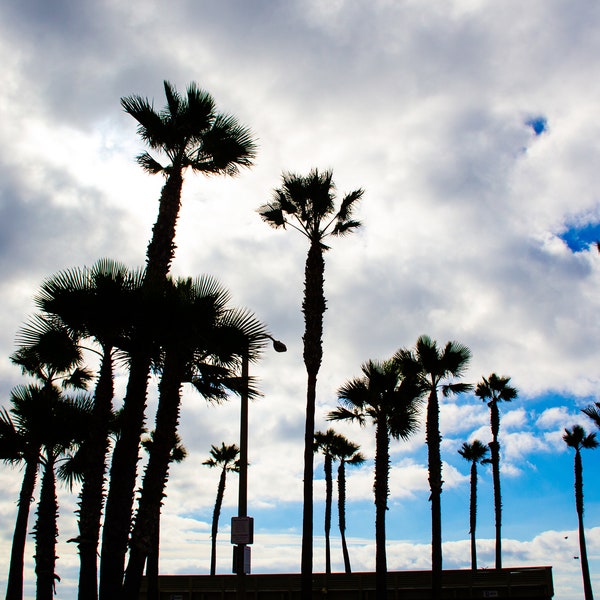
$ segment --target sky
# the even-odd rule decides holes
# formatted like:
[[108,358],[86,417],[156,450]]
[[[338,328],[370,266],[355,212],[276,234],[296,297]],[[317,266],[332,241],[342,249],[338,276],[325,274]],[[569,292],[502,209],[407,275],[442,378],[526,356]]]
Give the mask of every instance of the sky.
[[[32,298],[46,276],[109,256],[133,267],[142,266],[163,180],[139,169],[134,157],[143,150],[133,119],[122,112],[119,98],[136,93],[163,107],[163,79],[183,90],[193,80],[214,96],[218,107],[252,129],[259,147],[255,166],[235,178],[186,176],[172,273],[185,276],[214,275],[231,293],[233,305],[250,308],[289,349],[284,355],[269,351],[251,369],[264,395],[250,406],[249,512],[255,519],[252,572],[300,572],[302,465],[306,379],[302,358],[302,293],[307,241],[294,231],[270,230],[255,211],[270,199],[284,172],[306,174],[311,168],[332,169],[338,196],[359,188],[366,190],[356,214],[364,226],[350,237],[333,240],[326,256],[324,356],[318,382],[317,429],[327,429],[326,414],[337,405],[336,391],[370,359],[386,359],[425,333],[443,345],[453,339],[470,347],[473,356],[464,381],[474,383],[493,372],[510,377],[519,397],[501,406],[503,560],[504,566],[552,566],[557,599],[574,600],[582,595],[573,488],[573,453],[562,440],[563,429],[578,424],[595,431],[580,409],[598,400],[600,344],[600,258],[594,242],[600,237],[599,4],[594,0],[433,0],[329,0],[138,1],[8,0],[0,5],[0,378],[0,405],[7,406],[11,388],[26,381],[9,359],[18,329],[34,312]],[[188,388],[183,396],[181,436],[189,457],[172,468],[162,520],[161,572],[208,574],[210,558],[210,526],[219,472],[203,466],[212,444],[236,443],[239,435],[239,400],[213,407]],[[488,408],[473,393],[442,400],[441,418],[444,489],[442,507],[445,568],[469,568],[469,464],[456,452],[466,440],[490,441]],[[408,442],[392,442],[387,552],[389,569],[430,569],[430,527],[424,426]],[[354,571],[374,569],[373,427],[335,423],[336,429],[361,445],[368,462],[348,470],[347,532]],[[593,586],[600,588],[600,452],[584,451],[585,521]],[[59,598],[75,599],[78,561],[74,544],[76,495],[60,488]],[[2,466],[0,473],[0,567],[6,571],[22,470]],[[494,532],[491,472],[482,467],[479,480],[478,545],[480,567],[494,567]],[[237,483],[233,474],[228,481],[218,543],[218,573],[231,572],[230,518],[236,511]],[[324,570],[322,459],[315,459],[315,571]],[[35,597],[31,536],[27,547],[26,598]],[[344,569],[334,509],[333,569]],[[152,424],[157,384],[151,383],[148,425]],[[127,380],[123,372],[117,378],[117,406]]]

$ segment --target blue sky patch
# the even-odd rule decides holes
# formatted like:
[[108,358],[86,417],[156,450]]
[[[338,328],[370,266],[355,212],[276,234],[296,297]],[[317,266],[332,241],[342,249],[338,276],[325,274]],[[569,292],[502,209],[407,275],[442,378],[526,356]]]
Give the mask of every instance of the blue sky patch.
[[559,236],[573,252],[579,252],[587,249],[590,245],[595,243],[598,240],[600,240],[600,223],[595,224],[589,224],[582,227],[572,227],[563,232]]
[[533,117],[526,121],[526,125],[530,126],[533,130],[537,137],[547,130],[547,119],[543,116],[537,116]]

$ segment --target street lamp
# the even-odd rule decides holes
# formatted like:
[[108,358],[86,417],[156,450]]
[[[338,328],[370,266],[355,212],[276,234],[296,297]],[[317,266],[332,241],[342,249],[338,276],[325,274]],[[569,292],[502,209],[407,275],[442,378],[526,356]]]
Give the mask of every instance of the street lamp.
[[[231,529],[231,541],[234,545],[233,570],[238,576],[238,598],[243,598],[245,594],[245,584],[244,575],[250,574],[250,550],[249,545],[253,543],[253,519],[247,515],[248,460],[248,415],[249,393],[249,350],[246,346],[242,359],[242,383],[240,429],[239,489],[238,504],[238,516],[232,518]],[[285,344],[268,334],[263,335],[272,341],[273,347],[276,352],[283,352],[287,351]]]

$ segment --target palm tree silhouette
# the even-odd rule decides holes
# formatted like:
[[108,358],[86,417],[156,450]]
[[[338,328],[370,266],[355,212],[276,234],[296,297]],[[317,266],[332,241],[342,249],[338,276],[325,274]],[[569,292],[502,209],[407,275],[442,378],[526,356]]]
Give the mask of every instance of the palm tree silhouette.
[[363,196],[363,190],[356,190],[344,196],[338,209],[335,205],[335,189],[331,171],[319,172],[316,168],[306,176],[289,173],[283,175],[282,187],[275,189],[273,201],[257,209],[263,220],[275,228],[293,228],[306,237],[310,244],[305,266],[303,310],[305,324],[303,357],[307,373],[307,386],[303,486],[303,518],[301,564],[301,596],[306,600],[312,598],[313,518],[313,471],[314,467],[313,444],[315,425],[316,384],[323,354],[322,347],[323,317],[326,306],[324,295],[324,253],[328,248],[323,241],[330,235],[341,236],[351,232],[361,225],[351,217],[355,204]]
[[342,435],[336,446],[336,456],[339,461],[338,472],[338,517],[345,571],[347,574],[351,573],[351,567],[345,534],[346,528],[346,513],[345,509],[346,503],[346,482],[345,465],[357,466],[365,463],[365,457],[359,451],[359,446],[353,443]]
[[314,437],[314,453],[321,452],[324,457],[324,468],[326,487],[325,517],[324,522],[325,541],[326,563],[326,573],[331,574],[331,552],[330,539],[331,519],[333,488],[333,463],[337,458],[337,448],[342,436],[330,428],[325,432],[316,431]]
[[470,480],[470,527],[471,549],[471,564],[472,570],[477,570],[476,533],[477,507],[477,464],[485,464],[491,462],[487,457],[489,451],[488,447],[475,438],[469,445],[466,441],[458,451],[463,458],[471,463]]
[[490,420],[492,436],[492,440],[489,444],[491,452],[491,459],[493,479],[496,540],[495,553],[495,565],[496,569],[502,568],[501,542],[501,518],[502,509],[500,479],[500,445],[498,439],[500,420],[498,405],[500,401],[510,401],[517,397],[517,389],[509,385],[510,377],[501,377],[493,373],[488,378],[484,378],[476,385],[475,394],[488,404],[490,411]]
[[217,492],[216,500],[213,515],[211,533],[211,559],[210,574],[215,576],[216,570],[216,547],[219,518],[226,485],[226,478],[227,472],[234,472],[239,473],[239,449],[236,444],[226,445],[223,441],[220,447],[211,444],[210,456],[212,456],[201,464],[213,468],[220,468],[221,472]]
[[581,449],[593,449],[597,448],[599,444],[595,433],[587,434],[583,428],[579,425],[575,425],[570,430],[565,428],[565,433],[563,439],[567,445],[575,450],[574,468],[575,482],[575,492],[576,508],[578,519],[580,554],[585,600],[593,600],[593,594],[588,562],[583,518],[584,508],[583,483],[583,471],[581,455]]
[[382,362],[370,360],[362,366],[363,376],[347,381],[338,391],[340,406],[328,414],[328,420],[341,420],[356,421],[363,427],[369,417],[375,427],[376,446],[374,487],[376,511],[376,596],[378,600],[384,600],[387,596],[387,565],[385,544],[386,540],[385,518],[389,493],[389,473],[390,465],[389,450],[390,438],[406,440],[415,433],[418,427],[418,413],[421,391],[413,378],[403,378],[395,362],[390,360]]
[[442,539],[441,516],[442,470],[441,447],[441,437],[439,425],[439,406],[438,389],[441,389],[443,396],[465,392],[473,387],[468,384],[452,382],[453,380],[462,377],[470,361],[471,353],[467,347],[455,341],[448,342],[443,349],[439,348],[436,342],[424,334],[417,341],[414,351],[401,349],[395,354],[394,358],[401,372],[406,376],[416,377],[422,390],[428,394],[426,425],[426,440],[428,448],[428,468],[432,517],[432,597],[440,599],[442,586]]
[[53,275],[44,282],[34,300],[37,305],[44,313],[55,316],[67,327],[90,341],[100,351],[100,366],[94,394],[92,422],[86,442],[78,515],[79,535],[77,539],[80,556],[78,595],[80,600],[95,600],[98,594],[97,558],[104,493],[105,476],[109,446],[109,434],[113,417],[114,376],[113,363],[116,357],[127,359],[128,340],[141,309],[139,298],[143,277],[142,270],[132,271],[121,263],[105,258],[99,260],[91,267],[69,269]]
[[[156,323],[157,334],[162,348],[162,358],[157,366],[161,373],[158,404],[153,442],[145,472],[130,544],[130,550],[123,589],[125,597],[136,597],[139,593],[145,560],[152,546],[152,541],[157,524],[156,515],[160,513],[160,506],[166,486],[171,453],[176,443],[183,384],[190,382],[207,400],[219,402],[227,399],[227,390],[241,391],[241,382],[237,375],[243,355],[247,353],[250,358],[256,358],[266,339],[264,327],[250,312],[228,307],[229,294],[213,277],[205,276],[195,280],[189,279],[170,280],[165,290],[165,304]],[[251,394],[256,395],[256,389],[250,389]]]
[[[194,83],[189,84],[186,95],[182,96],[167,80],[164,86],[167,104],[161,111],[155,111],[150,100],[136,95],[122,98],[121,102],[124,110],[138,121],[138,133],[151,149],[166,157],[166,164],[161,163],[147,152],[138,155],[138,162],[147,172],[163,174],[166,178],[160,197],[158,214],[147,250],[146,268],[143,291],[151,293],[154,288],[163,289],[175,249],[175,231],[180,208],[184,173],[187,168],[209,175],[215,174],[236,175],[241,167],[252,166],[256,147],[249,130],[238,123],[234,117],[216,112],[214,99]],[[121,595],[128,538],[130,529],[140,441],[143,429],[148,380],[152,355],[149,349],[152,345],[146,334],[151,333],[152,319],[147,316],[136,330],[133,342],[135,351],[131,358],[128,383],[123,406],[123,429],[114,449],[110,472],[110,485],[106,503],[100,571],[100,599],[113,600]]]
[[36,314],[20,330],[17,336],[18,349],[9,359],[20,368],[23,374],[34,378],[40,383],[16,387],[11,396],[13,406],[11,410],[17,430],[26,444],[21,448],[26,466],[20,493],[11,553],[6,600],[21,600],[23,593],[23,571],[29,509],[37,477],[37,472],[48,421],[44,406],[50,406],[58,383],[67,388],[84,389],[92,376],[82,365],[82,352],[71,332],[57,319]]

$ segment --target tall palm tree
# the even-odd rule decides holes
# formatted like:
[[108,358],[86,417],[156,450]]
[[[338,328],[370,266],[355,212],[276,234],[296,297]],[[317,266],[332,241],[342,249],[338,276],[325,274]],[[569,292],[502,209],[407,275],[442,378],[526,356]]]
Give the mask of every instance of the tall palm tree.
[[363,376],[349,381],[339,388],[338,395],[339,406],[328,414],[328,420],[343,420],[356,421],[363,427],[369,418],[375,427],[376,446],[374,487],[376,511],[376,600],[385,600],[387,593],[386,574],[387,576],[385,517],[389,492],[389,475],[390,463],[389,450],[390,438],[406,440],[415,433],[418,427],[418,414],[421,391],[413,377],[403,378],[395,362],[390,360],[382,362],[370,360],[362,366]]
[[326,488],[325,520],[324,524],[325,540],[326,562],[326,573],[331,574],[331,551],[330,540],[331,516],[333,489],[333,463],[337,457],[337,447],[341,440],[344,436],[335,432],[331,427],[325,432],[316,431],[314,437],[314,453],[321,452],[324,456],[324,468]]
[[140,311],[139,296],[143,274],[141,270],[131,271],[123,264],[106,258],[98,260],[91,268],[74,268],[57,273],[46,280],[35,298],[36,305],[46,313],[55,316],[71,330],[87,338],[99,348],[100,366],[94,395],[93,420],[86,443],[78,515],[79,535],[77,539],[80,556],[80,564],[78,594],[79,600],[95,600],[98,594],[97,569],[97,558],[102,510],[104,499],[104,489],[114,388],[113,363],[115,356],[123,356],[135,321],[134,315]]
[[211,533],[211,560],[210,573],[212,577],[216,574],[216,547],[219,518],[226,485],[226,478],[227,472],[234,472],[239,473],[239,449],[236,444],[226,445],[222,442],[220,447],[211,444],[210,458],[201,463],[211,468],[220,468],[221,472],[217,492],[215,505],[213,513]]
[[597,448],[599,444],[595,433],[587,434],[581,426],[575,425],[570,429],[565,429],[565,433],[563,439],[567,445],[575,450],[574,470],[575,474],[575,491],[576,509],[578,517],[578,521],[580,554],[585,600],[593,600],[593,595],[588,562],[583,519],[584,507],[583,484],[583,471],[581,455],[581,449],[593,449]]
[[441,510],[442,476],[441,437],[439,423],[439,404],[438,391],[441,387],[443,396],[465,392],[473,387],[468,384],[454,382],[454,380],[462,377],[469,363],[471,355],[470,350],[464,345],[454,341],[448,342],[443,349],[438,347],[437,343],[428,336],[423,335],[418,338],[414,350],[401,349],[394,355],[394,360],[403,374],[417,377],[420,386],[428,395],[426,425],[426,441],[428,448],[428,471],[432,517],[432,583],[433,597],[437,598],[441,597],[442,581],[442,543]]
[[359,451],[359,446],[351,442],[346,438],[342,436],[336,447],[336,456],[339,461],[338,472],[338,518],[341,540],[345,571],[347,574],[351,574],[351,567],[345,534],[346,528],[346,513],[345,509],[346,501],[346,484],[345,465],[357,466],[365,463],[365,457]]
[[315,426],[316,382],[322,359],[322,345],[323,317],[326,306],[324,295],[324,253],[328,248],[323,241],[329,236],[339,236],[352,232],[361,224],[351,217],[356,203],[363,196],[363,189],[356,190],[344,196],[338,209],[335,204],[335,189],[331,171],[320,172],[315,168],[306,177],[286,172],[282,178],[282,186],[274,191],[274,197],[271,202],[260,207],[259,212],[264,221],[275,228],[293,228],[309,240],[309,248],[305,265],[304,294],[302,307],[305,324],[303,357],[307,374],[307,392],[304,449],[302,548],[301,559],[301,596],[306,600],[312,597],[313,507],[313,472],[314,468],[313,441]]
[[23,568],[29,510],[36,482],[42,444],[48,421],[47,407],[51,404],[50,400],[55,394],[56,384],[77,389],[84,389],[92,375],[82,366],[82,353],[69,331],[56,319],[35,315],[22,327],[17,336],[18,349],[9,359],[22,369],[23,374],[34,378],[40,383],[16,387],[11,394],[11,413],[17,430],[24,444],[22,448],[25,470],[18,503],[18,509],[13,538],[7,586],[7,600],[21,600],[23,595]]
[[[165,290],[165,305],[156,325],[162,349],[162,358],[158,366],[161,376],[153,442],[145,472],[130,544],[130,550],[123,589],[126,598],[135,597],[139,593],[145,560],[151,549],[155,531],[158,526],[157,518],[166,485],[172,450],[176,443],[181,401],[181,391],[184,384],[190,382],[207,400],[218,402],[227,399],[227,389],[238,392],[242,389],[239,374],[240,364],[245,353],[252,359],[257,358],[266,339],[264,326],[250,312],[227,307],[229,293],[213,278],[206,276],[196,280],[181,279],[171,283]],[[253,396],[257,390],[250,389]]]
[[471,463],[470,480],[470,527],[471,549],[471,564],[472,570],[477,570],[476,535],[477,503],[477,464],[483,464],[491,462],[487,457],[489,448],[478,440],[476,439],[470,443],[464,442],[458,452],[463,458]]
[[510,401],[517,397],[517,389],[509,385],[510,377],[499,376],[493,373],[487,378],[483,377],[476,387],[474,394],[486,402],[490,410],[490,420],[492,436],[492,440],[489,444],[491,452],[491,458],[494,494],[495,530],[496,537],[495,552],[495,569],[502,569],[501,534],[502,508],[500,478],[500,445],[498,439],[500,424],[500,415],[498,405],[500,401]]
[[[241,167],[248,167],[252,165],[256,149],[251,133],[232,116],[217,112],[213,97],[193,83],[189,84],[185,96],[179,94],[173,85],[165,80],[164,87],[167,103],[161,111],[155,111],[151,101],[137,95],[121,98],[123,109],[138,122],[138,133],[151,150],[164,156],[167,161],[160,162],[146,151],[138,156],[138,162],[148,173],[162,173],[166,179],[160,195],[158,215],[147,250],[145,292],[164,286],[175,251],[175,231],[180,208],[184,173],[188,168],[209,175],[215,174],[236,175]],[[143,319],[134,336],[134,353],[131,358],[129,379],[123,407],[123,431],[115,446],[110,473],[110,485],[107,499],[101,559],[100,600],[113,600],[121,594],[128,538],[130,529],[140,441],[144,425],[148,379],[152,357],[148,351],[149,341],[144,335],[151,327],[153,321],[149,318]]]

